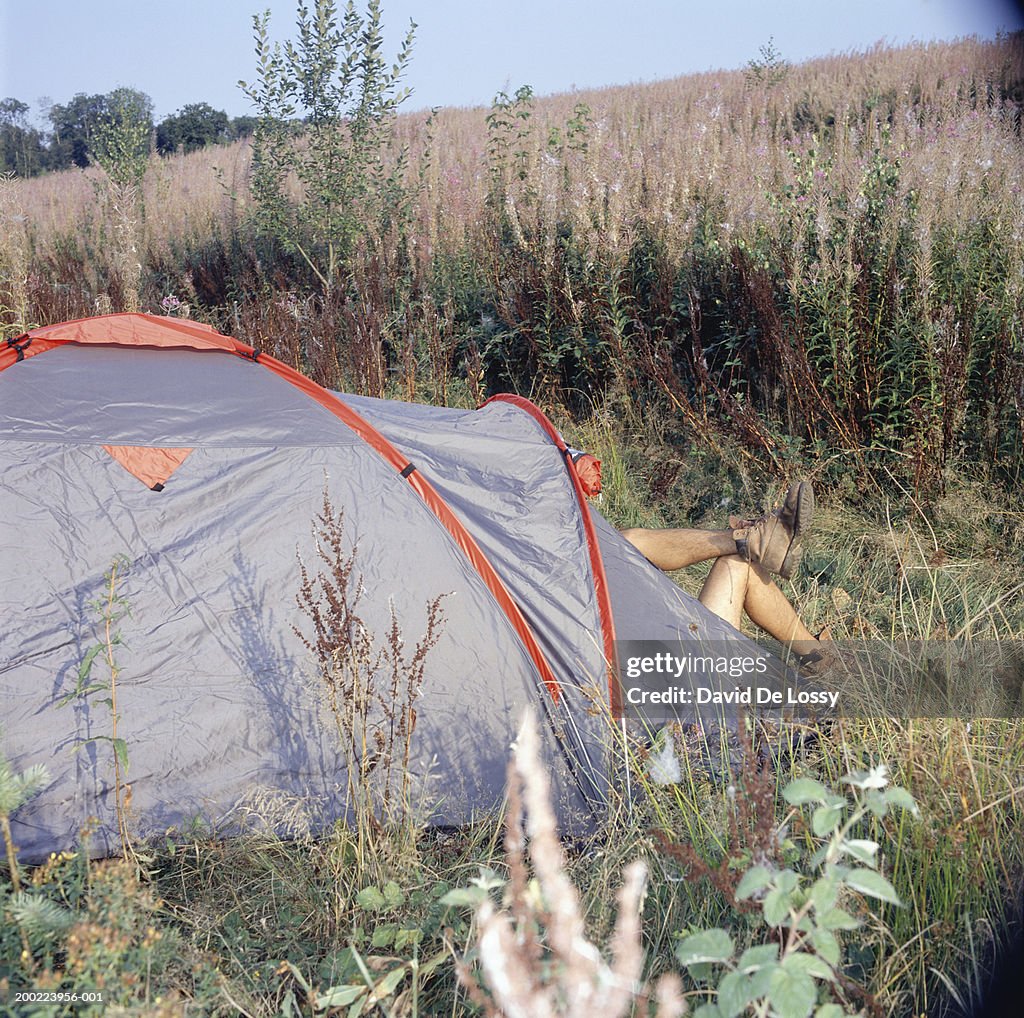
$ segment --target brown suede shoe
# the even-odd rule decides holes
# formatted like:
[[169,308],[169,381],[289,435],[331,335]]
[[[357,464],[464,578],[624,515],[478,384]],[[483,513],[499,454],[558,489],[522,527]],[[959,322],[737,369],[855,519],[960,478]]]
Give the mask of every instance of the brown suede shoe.
[[813,489],[810,482],[800,482],[790,488],[781,507],[741,528],[732,530],[739,555],[748,561],[761,564],[764,568],[785,578],[791,578],[799,561],[800,550],[797,544],[798,540],[809,528],[813,519],[814,503]]

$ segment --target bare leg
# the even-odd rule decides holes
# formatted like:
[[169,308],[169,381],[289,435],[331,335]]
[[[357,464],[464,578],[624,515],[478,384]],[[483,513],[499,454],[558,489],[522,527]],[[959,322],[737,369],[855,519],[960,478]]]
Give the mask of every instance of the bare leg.
[[688,529],[656,529],[630,528],[621,531],[622,535],[632,544],[657,568],[667,571],[679,569],[708,559],[735,554],[736,546],[731,530],[711,531]]
[[780,642],[790,646],[799,654],[812,653],[819,644],[803,623],[786,597],[760,565],[747,562],[735,554],[717,558],[698,596],[701,603],[737,628],[744,610],[752,621]]
[[655,529],[631,528],[620,531],[654,566],[666,571],[678,569],[712,558],[716,559],[698,597],[704,605],[738,629],[743,611],[759,626],[780,642],[789,645],[798,654],[813,653],[819,643],[802,622],[788,600],[761,565],[748,562],[737,555],[732,530],[712,531],[689,529]]

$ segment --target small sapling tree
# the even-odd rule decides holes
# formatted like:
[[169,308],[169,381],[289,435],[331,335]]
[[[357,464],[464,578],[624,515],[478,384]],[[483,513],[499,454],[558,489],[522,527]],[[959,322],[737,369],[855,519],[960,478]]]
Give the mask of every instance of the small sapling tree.
[[334,0],[315,0],[313,9],[298,3],[297,42],[270,43],[268,11],[253,19],[258,70],[255,83],[238,83],[257,108],[252,188],[258,230],[305,258],[327,292],[334,286],[339,267],[344,265],[359,237],[372,244],[405,225],[411,213],[411,193],[405,184],[407,150],[390,151],[396,111],[411,92],[399,86],[411,56],[415,26],[412,22],[390,69],[385,59],[380,0],[368,0],[365,16],[350,0],[339,19]]

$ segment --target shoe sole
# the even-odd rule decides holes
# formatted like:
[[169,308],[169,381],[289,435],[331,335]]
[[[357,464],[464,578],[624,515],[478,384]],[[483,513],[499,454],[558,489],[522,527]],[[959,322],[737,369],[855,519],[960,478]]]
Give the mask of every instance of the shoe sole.
[[814,510],[815,506],[813,488],[810,482],[800,482],[797,487],[796,505],[793,521],[793,538],[780,566],[779,575],[786,579],[790,578],[795,570],[802,550],[796,546],[797,539],[809,530],[813,521]]
[[811,482],[800,482],[798,486],[796,510],[794,520],[794,536],[798,537],[810,529],[813,519],[815,504],[813,488]]

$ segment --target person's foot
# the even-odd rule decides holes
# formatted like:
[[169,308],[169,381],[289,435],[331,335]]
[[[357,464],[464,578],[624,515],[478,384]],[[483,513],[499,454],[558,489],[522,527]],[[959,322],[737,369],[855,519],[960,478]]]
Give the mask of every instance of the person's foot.
[[825,627],[818,634],[813,645],[809,647],[801,644],[800,648],[794,647],[799,664],[799,670],[802,677],[809,678],[820,678],[827,674],[836,664],[836,653],[832,643],[832,635],[829,627]]
[[792,577],[799,560],[800,551],[798,540],[810,528],[814,510],[813,488],[810,482],[799,482],[790,488],[781,507],[755,521],[740,521],[746,525],[732,531],[738,553],[741,557],[785,578]]

